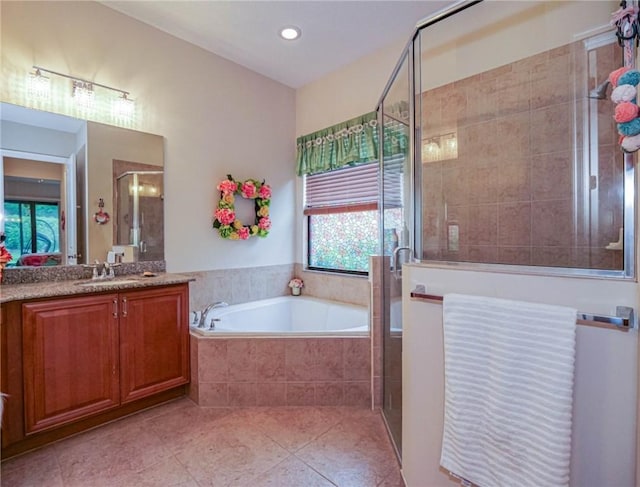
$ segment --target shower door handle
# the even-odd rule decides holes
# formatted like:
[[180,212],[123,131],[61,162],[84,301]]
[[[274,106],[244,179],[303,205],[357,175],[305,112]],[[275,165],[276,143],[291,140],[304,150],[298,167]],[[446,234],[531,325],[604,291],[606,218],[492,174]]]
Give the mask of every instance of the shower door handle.
[[412,252],[412,249],[409,247],[397,247],[393,252],[393,273],[394,277],[398,280],[402,278],[401,273],[399,269],[398,262],[398,258],[399,254],[401,251],[405,251]]

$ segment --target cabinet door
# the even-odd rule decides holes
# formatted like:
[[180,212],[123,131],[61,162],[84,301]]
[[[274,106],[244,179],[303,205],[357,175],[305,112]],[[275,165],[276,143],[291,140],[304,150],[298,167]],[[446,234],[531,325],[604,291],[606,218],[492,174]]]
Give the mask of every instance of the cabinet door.
[[129,292],[120,294],[120,338],[121,342],[120,355],[121,372],[120,377],[121,402],[124,403],[184,384],[189,381],[188,330],[188,303],[187,284],[162,288]]
[[117,294],[63,299],[22,304],[25,429],[27,434],[44,430],[118,406],[119,402],[118,375],[118,339]]

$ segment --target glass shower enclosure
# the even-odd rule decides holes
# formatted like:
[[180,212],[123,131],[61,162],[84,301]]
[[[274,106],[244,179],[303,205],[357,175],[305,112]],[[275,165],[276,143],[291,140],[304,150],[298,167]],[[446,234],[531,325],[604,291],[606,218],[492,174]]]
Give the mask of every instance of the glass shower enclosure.
[[133,246],[133,254],[136,261],[150,261],[163,259],[163,222],[164,218],[163,201],[163,171],[128,171],[116,177],[116,219],[115,244],[119,246]]
[[443,267],[546,275],[629,279],[634,277],[634,155],[621,152],[610,93],[605,82],[610,72],[623,65],[622,50],[609,23],[612,2],[477,1],[462,1],[418,23],[378,103],[379,122],[384,148],[381,160],[381,232],[382,254],[388,256],[384,278],[383,345],[383,414],[399,454],[402,442],[402,264],[410,259]]

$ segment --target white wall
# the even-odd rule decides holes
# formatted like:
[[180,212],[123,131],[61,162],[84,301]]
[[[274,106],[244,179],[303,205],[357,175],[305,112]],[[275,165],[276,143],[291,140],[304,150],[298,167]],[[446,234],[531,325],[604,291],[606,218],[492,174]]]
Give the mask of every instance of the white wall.
[[298,89],[296,93],[296,137],[307,134],[375,110],[379,99],[386,84],[390,77],[411,32],[407,32],[405,37],[390,45],[356,61]]
[[[439,468],[443,422],[444,380],[442,329],[442,306],[408,299],[409,292],[419,284],[426,285],[427,293],[441,296],[452,292],[569,306],[583,312],[615,316],[615,305],[638,307],[636,282],[491,273],[412,265],[404,268],[403,297],[403,471],[408,487],[439,486],[455,487],[459,484],[450,480]],[[577,326],[571,469],[571,487],[633,486],[635,481],[636,378],[638,331],[634,330],[627,332],[582,326]]]
[[[94,2],[1,2],[1,28],[2,78],[0,100],[20,105],[34,106],[25,96],[24,81],[33,64],[130,91],[139,115],[133,129],[163,135],[165,139],[165,252],[168,270],[173,272],[284,264],[294,262],[295,154],[295,93],[292,89]],[[265,179],[273,188],[272,214],[273,226],[268,238],[237,242],[222,240],[212,228],[212,215],[219,198],[215,185],[229,173],[237,179]],[[70,107],[61,101],[54,107],[37,107],[74,116]]]
[[[411,33],[407,31],[407,39],[402,39],[359,60],[298,89],[296,93],[296,137],[311,133],[375,110],[383,90]],[[303,196],[302,178],[296,178],[296,262],[304,264],[304,218],[302,214]]]
[[0,148],[10,150],[43,154],[58,156],[67,158],[75,152],[75,148],[77,144],[77,135],[72,133],[57,130],[38,127],[7,121],[0,121]]

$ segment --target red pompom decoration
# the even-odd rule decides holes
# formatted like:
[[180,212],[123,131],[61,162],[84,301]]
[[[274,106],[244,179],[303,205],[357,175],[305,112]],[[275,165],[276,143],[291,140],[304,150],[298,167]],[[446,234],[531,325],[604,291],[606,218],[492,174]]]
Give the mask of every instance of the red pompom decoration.
[[639,108],[636,104],[629,102],[624,102],[619,104],[615,108],[614,118],[617,123],[621,123],[628,122],[639,116]]
[[613,71],[609,74],[609,78],[608,78],[613,87],[617,87],[618,83],[618,79],[625,73],[631,69],[628,67],[622,67]]

